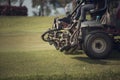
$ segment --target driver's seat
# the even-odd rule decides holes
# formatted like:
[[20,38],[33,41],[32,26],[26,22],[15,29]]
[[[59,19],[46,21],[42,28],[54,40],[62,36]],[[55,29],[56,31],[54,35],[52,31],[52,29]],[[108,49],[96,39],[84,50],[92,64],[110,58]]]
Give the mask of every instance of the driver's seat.
[[[92,18],[92,20],[96,20],[96,19],[98,15],[100,20],[101,18],[105,13],[107,9],[107,4],[108,4],[107,0],[99,0],[97,5],[97,9],[90,10],[90,14]],[[100,2],[99,3],[99,1],[100,1]]]

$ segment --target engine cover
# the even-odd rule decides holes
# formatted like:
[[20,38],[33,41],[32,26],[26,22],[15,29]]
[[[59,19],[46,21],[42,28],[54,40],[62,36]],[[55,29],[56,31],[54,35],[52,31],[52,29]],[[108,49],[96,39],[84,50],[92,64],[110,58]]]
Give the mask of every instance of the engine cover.
[[93,20],[95,21],[86,21],[81,23],[81,27],[103,27],[103,25],[98,21],[97,21]]

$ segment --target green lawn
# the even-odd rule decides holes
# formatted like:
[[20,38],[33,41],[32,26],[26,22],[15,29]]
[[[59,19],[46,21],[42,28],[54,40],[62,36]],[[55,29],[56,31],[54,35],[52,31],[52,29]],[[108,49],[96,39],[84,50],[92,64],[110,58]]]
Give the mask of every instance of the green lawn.
[[42,33],[52,26],[52,24],[54,17],[0,17],[0,80],[120,80],[120,52],[113,52],[110,58],[105,60],[93,60],[89,58],[84,54],[80,54],[68,55],[62,53],[58,51],[52,46],[51,46],[47,43],[42,41],[40,37]]

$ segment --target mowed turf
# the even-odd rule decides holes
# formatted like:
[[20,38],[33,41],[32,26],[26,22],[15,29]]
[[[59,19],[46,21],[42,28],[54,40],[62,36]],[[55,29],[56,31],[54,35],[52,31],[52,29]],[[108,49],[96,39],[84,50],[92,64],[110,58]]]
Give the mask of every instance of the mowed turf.
[[54,17],[0,17],[0,80],[120,80],[120,52],[112,52],[112,53],[111,57],[105,60],[93,60],[89,58],[84,54],[77,54],[67,55],[60,52],[56,50],[55,49],[54,47],[43,41],[42,41],[41,37],[40,37],[42,33],[52,26],[52,24]]

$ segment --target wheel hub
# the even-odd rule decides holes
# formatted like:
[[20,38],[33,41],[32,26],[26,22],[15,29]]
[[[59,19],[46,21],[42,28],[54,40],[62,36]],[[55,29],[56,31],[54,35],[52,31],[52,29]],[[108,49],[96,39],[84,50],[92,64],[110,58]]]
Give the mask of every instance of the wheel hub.
[[92,48],[94,52],[95,51],[97,53],[103,53],[105,50],[107,46],[107,45],[104,39],[102,39],[98,38],[100,39],[95,39],[92,44]]

